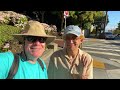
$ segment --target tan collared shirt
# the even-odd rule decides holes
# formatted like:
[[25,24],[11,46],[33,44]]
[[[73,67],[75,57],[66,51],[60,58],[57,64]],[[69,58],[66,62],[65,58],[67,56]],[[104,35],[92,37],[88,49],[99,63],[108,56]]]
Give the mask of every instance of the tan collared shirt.
[[66,49],[61,49],[61,50],[54,52],[51,57],[50,60],[48,68],[48,78],[51,79],[80,79],[84,78],[89,79],[93,79],[93,60],[91,56],[87,53],[79,49],[79,52],[76,58],[73,62],[75,63],[71,64],[70,62],[70,59],[67,54],[66,51]]

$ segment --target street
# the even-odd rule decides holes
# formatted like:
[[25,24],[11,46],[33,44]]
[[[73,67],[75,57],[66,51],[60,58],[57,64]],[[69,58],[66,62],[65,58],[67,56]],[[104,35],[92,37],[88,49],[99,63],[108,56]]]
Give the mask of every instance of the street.
[[113,60],[118,62],[119,64],[120,62],[119,58],[120,60],[120,40],[112,40],[98,39],[93,39],[89,40],[89,39],[85,41],[84,40],[83,48],[82,49],[87,52],[93,56],[94,56],[107,59],[108,60]]
[[[94,61],[94,70],[93,75],[94,73],[94,79],[120,79],[120,40],[113,40],[97,39],[88,39],[90,38],[86,39],[84,42],[83,47],[82,49],[87,52],[93,57]],[[96,60],[100,62],[97,63],[95,62]]]

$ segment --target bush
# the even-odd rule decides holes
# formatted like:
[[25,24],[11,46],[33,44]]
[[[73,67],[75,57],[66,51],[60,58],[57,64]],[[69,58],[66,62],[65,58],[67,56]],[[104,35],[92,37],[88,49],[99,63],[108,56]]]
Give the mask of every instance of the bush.
[[5,42],[14,40],[13,36],[11,35],[14,34],[20,33],[21,29],[21,28],[16,27],[8,25],[0,25],[0,46],[2,46]]
[[23,29],[24,29],[24,27],[27,23],[28,22],[28,18],[24,15],[11,11],[0,11],[0,24],[5,24],[14,26],[19,27]]

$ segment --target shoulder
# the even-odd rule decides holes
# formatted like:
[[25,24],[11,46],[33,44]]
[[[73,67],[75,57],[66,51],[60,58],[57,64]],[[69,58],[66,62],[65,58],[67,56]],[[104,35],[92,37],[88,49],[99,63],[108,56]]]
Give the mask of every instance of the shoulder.
[[0,53],[0,61],[3,59],[13,59],[14,57],[12,52],[3,52],[5,53]]
[[82,50],[80,50],[81,54],[81,59],[82,57],[83,62],[92,62],[93,60],[92,56],[86,52]]
[[84,51],[80,49],[79,48],[79,53],[83,56],[87,57],[92,58],[90,54],[85,51]]
[[0,78],[6,78],[6,76],[7,76],[11,66],[14,59],[13,53],[11,52],[6,52],[4,53],[0,53],[0,68],[1,72],[0,73]]
[[53,57],[58,56],[59,56],[63,54],[64,54],[64,50],[62,49],[59,50],[54,52],[51,56],[51,57],[55,56]]

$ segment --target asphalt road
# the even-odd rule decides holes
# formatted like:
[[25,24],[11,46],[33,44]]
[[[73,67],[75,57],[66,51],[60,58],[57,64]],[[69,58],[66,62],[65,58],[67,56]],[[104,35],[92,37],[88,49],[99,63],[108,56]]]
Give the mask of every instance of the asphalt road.
[[83,48],[82,49],[87,52],[93,56],[96,56],[97,57],[106,59],[111,60],[115,60],[120,61],[120,40],[112,40],[98,39],[86,39],[86,41],[84,41],[83,46]]

